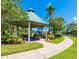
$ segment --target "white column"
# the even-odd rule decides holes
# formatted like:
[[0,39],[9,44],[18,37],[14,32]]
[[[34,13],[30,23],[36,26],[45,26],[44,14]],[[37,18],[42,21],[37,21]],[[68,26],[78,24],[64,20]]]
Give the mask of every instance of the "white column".
[[28,23],[28,42],[30,42],[30,20]]
[[48,40],[47,35],[47,25],[46,28],[46,40]]
[[44,28],[42,26],[42,39],[43,37],[43,32]]

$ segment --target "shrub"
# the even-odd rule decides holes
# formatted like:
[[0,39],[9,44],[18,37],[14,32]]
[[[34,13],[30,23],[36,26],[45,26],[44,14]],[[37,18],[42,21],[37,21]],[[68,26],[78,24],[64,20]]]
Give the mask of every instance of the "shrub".
[[48,39],[51,39],[49,40],[54,39],[54,35],[51,33],[50,33],[46,36],[48,36]]
[[22,43],[24,41],[22,39],[17,37],[16,39],[16,43]]
[[62,37],[62,34],[55,34],[55,37]]
[[26,35],[26,33],[22,33],[24,32],[18,34],[20,35],[18,36],[22,37]]
[[40,39],[41,37],[42,36],[37,34],[37,36],[35,33],[34,37]]
[[20,38],[14,37],[11,37],[7,38],[3,38],[1,39],[1,43],[6,44],[15,44],[22,43],[22,40]]
[[41,32],[38,32],[38,31],[34,33],[34,37],[40,39],[42,36]]

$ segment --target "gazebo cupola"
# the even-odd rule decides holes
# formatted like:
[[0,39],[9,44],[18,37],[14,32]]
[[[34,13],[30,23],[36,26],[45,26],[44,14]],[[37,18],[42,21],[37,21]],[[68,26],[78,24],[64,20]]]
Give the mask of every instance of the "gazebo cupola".
[[28,10],[26,11],[30,12],[36,12],[31,8]]

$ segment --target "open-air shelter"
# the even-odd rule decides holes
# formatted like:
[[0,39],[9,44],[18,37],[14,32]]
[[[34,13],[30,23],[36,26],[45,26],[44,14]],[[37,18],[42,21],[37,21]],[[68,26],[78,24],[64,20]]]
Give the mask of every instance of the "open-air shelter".
[[[19,23],[19,25],[17,21],[16,23],[21,27],[29,28],[28,29],[28,42],[30,42],[30,38],[31,28],[44,27],[48,25],[48,22],[47,22],[43,20],[38,16],[37,16],[32,8],[30,8],[27,13],[28,18],[27,21],[22,21],[24,22],[20,21]],[[47,38],[47,33],[46,35],[46,40]],[[47,32],[47,31],[46,30],[46,32]]]
[[[28,21],[29,19],[28,24],[28,41],[30,41],[30,29],[34,27],[43,27],[48,25],[48,23],[43,20],[38,16],[35,14],[33,9],[29,9],[28,12],[28,17],[29,17]],[[46,40],[47,38],[47,33],[46,35]]]

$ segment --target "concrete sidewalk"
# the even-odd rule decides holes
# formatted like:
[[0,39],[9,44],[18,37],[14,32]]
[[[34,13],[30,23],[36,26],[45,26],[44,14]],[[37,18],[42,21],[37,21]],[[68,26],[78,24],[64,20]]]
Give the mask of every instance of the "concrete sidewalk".
[[26,52],[24,52],[13,54],[6,56],[2,56],[1,59],[47,59],[47,58],[55,55],[66,49],[72,45],[73,43],[73,42],[70,38],[66,37],[65,36],[65,40],[62,42],[58,44],[54,44],[43,41],[34,41],[40,43],[44,45],[44,48],[40,48],[40,49],[33,50]]

